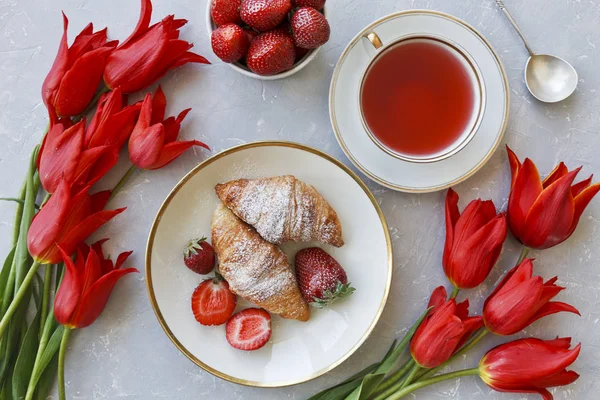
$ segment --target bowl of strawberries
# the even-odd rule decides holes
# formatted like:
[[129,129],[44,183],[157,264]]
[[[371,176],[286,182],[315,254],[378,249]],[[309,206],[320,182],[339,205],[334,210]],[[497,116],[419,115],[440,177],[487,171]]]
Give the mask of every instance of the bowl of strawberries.
[[330,27],[326,17],[325,0],[212,0],[208,3],[207,22],[213,53],[223,61],[230,64],[232,68],[244,75],[257,79],[270,80],[285,78],[301,70],[314,59],[320,47],[329,40]]

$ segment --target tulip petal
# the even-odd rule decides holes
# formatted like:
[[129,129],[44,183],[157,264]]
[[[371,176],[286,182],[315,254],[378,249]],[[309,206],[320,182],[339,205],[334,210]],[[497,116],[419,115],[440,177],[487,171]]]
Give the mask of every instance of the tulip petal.
[[537,379],[531,383],[536,386],[544,388],[549,387],[563,386],[571,384],[579,378],[579,374],[573,371],[563,370],[557,374],[539,379]]
[[454,242],[454,227],[460,216],[458,205],[459,195],[451,188],[447,191],[445,209],[446,234],[445,246],[443,256],[443,265],[445,270],[448,264],[452,249],[452,246]]
[[536,312],[535,306],[543,291],[543,281],[541,277],[537,276],[529,279],[508,290],[497,293],[486,302],[483,313],[487,328],[492,332],[499,335],[511,335],[518,332],[530,324],[532,315]]
[[573,198],[571,194],[571,185],[580,169],[576,169],[556,181],[542,192],[531,208],[525,219],[525,227],[520,240],[529,247],[543,249],[551,247],[560,243],[568,238],[574,217],[575,207]]
[[593,177],[593,175],[589,175],[591,176],[582,181],[575,184],[571,187],[571,191],[572,195],[574,198],[576,197],[591,184]]
[[62,180],[54,194],[42,208],[34,217],[27,235],[28,252],[38,261],[45,264],[60,261],[60,254],[56,259],[48,260],[49,251],[59,237],[64,222],[68,216],[70,205],[70,189],[66,181]]
[[466,240],[456,242],[451,255],[448,268],[451,272],[452,281],[455,286],[462,289],[473,288],[482,283],[487,277],[498,259],[505,239],[507,235],[507,230],[506,221],[504,215],[500,214],[490,221],[470,236],[465,236]]
[[86,261],[83,279],[82,293],[86,293],[89,288],[102,276],[102,272],[100,260],[97,254],[93,248],[91,248]]
[[511,190],[515,183],[515,182],[518,172],[521,167],[521,164],[518,158],[514,152],[507,146],[506,147],[507,153],[509,161],[511,172]]
[[104,79],[108,87],[112,88],[121,87],[124,93],[132,93],[142,89],[152,83],[156,80],[157,66],[160,62],[169,42],[163,35],[163,31],[159,25],[158,29],[151,29],[146,33],[138,38],[132,45],[119,48],[111,54],[108,58],[104,73]]
[[74,116],[83,112],[92,99],[101,81],[105,65],[106,59],[113,49],[113,47],[104,46],[86,53],[76,60],[71,68],[67,71],[62,80],[56,98],[55,105],[57,113],[62,116]]
[[124,47],[129,43],[134,40],[139,36],[145,33],[148,29],[150,23],[152,12],[152,5],[151,0],[141,0],[141,7],[140,16],[137,24],[134,30],[126,40],[122,43],[120,47]]
[[151,167],[145,169],[157,169],[161,168],[170,163],[180,156],[184,152],[188,149],[193,146],[200,146],[209,149],[207,145],[199,141],[194,140],[192,141],[181,141],[169,143],[164,146],[161,151],[158,159],[153,163]]
[[124,252],[118,255],[117,259],[115,263],[114,269],[120,269],[121,267],[128,258],[133,252],[134,251],[127,251],[129,252]]
[[59,244],[66,250],[64,251],[72,252],[79,243],[83,241],[99,228],[111,219],[125,210],[124,208],[113,210],[109,210],[101,211],[91,215],[83,220],[83,221],[74,227],[64,235]]
[[510,193],[508,204],[508,223],[513,234],[517,239],[521,241],[526,227],[525,219],[531,208],[538,197],[542,192],[543,188],[539,173],[534,163],[530,159],[526,159],[519,170],[517,175],[514,179],[514,183]]
[[152,99],[152,115],[150,125],[163,122],[165,114],[167,102],[166,97],[160,85],[159,85]]
[[172,117],[168,118],[164,121],[163,120],[163,124],[165,131],[165,143],[170,143],[176,140],[180,130],[181,123],[192,108],[189,108],[182,111],[176,118]]
[[53,109],[52,104],[62,78],[67,70],[69,61],[68,56],[68,44],[67,39],[68,19],[64,13],[62,13],[63,19],[63,33],[57,53],[56,57],[52,66],[42,85],[42,97],[46,105],[49,109]]
[[159,123],[148,128],[141,134],[134,132],[135,138],[133,135],[129,143],[129,148],[130,158],[133,164],[142,169],[153,169],[153,167],[159,160],[164,147],[164,127]]
[[570,312],[579,315],[581,315],[579,311],[574,307],[566,303],[560,302],[548,302],[538,309],[536,313],[531,317],[527,324],[529,325],[541,318],[553,314],[560,312]]
[[92,285],[82,296],[80,305],[74,318],[77,328],[83,328],[89,326],[99,317],[106,305],[114,287],[120,278],[130,273],[139,271],[134,268],[126,268],[112,271],[103,276]]
[[101,211],[105,208],[107,204],[110,199],[111,192],[108,190],[104,191],[98,192],[90,196],[91,204],[90,210],[91,208],[90,215]]
[[190,63],[211,64],[206,58],[202,56],[192,52],[187,51],[187,52],[177,58],[172,65],[170,69],[174,69],[185,64]]
[[467,318],[468,316],[469,301],[470,300],[466,299],[462,302],[456,304],[456,309],[455,313],[461,320]]
[[505,277],[497,287],[494,291],[491,296],[495,295],[497,293],[502,294],[517,287],[519,285],[529,280],[533,275],[533,264],[532,259],[524,259],[520,264],[507,273]]
[[56,319],[59,323],[67,326],[71,325],[71,317],[77,306],[81,297],[82,291],[82,285],[76,265],[72,260],[69,254],[65,253],[60,247],[59,249],[66,268],[63,278],[54,300],[54,314]]
[[484,326],[483,318],[480,316],[473,316],[475,317],[470,317],[463,319],[463,329],[464,331],[460,340],[457,344],[455,349],[457,350],[461,348],[474,333]]
[[567,236],[568,237],[574,232],[577,226],[581,216],[587,206],[600,190],[600,183],[597,183],[588,187],[575,197],[574,202],[574,211],[573,220]]
[[543,180],[542,184],[544,188],[546,188],[553,183],[568,173],[568,169],[567,168],[563,162],[560,162],[558,166],[556,166],[554,170]]
[[447,300],[447,292],[444,286],[440,286],[436,288],[435,288],[431,296],[428,304],[428,308],[434,307],[435,310],[437,308],[444,304]]
[[82,184],[90,185],[94,184],[103,177],[115,166],[118,161],[119,155],[119,148],[111,146],[106,146],[106,150],[102,152],[100,157],[92,166],[88,173],[87,180]]
[[82,151],[85,125],[83,121],[65,130],[62,124],[55,125],[48,133],[44,143],[44,152],[39,155],[39,174],[42,185],[47,192],[54,193],[58,186],[61,179],[65,179],[69,184],[73,183],[79,158]]

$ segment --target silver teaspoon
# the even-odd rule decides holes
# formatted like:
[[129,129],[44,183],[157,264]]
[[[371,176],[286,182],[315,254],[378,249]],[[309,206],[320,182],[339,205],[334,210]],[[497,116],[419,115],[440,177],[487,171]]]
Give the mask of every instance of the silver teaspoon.
[[521,38],[530,56],[526,63],[525,72],[525,80],[528,89],[533,96],[542,102],[551,103],[562,101],[571,95],[576,89],[578,82],[578,74],[572,65],[563,59],[557,56],[542,54],[535,54],[527,42],[522,32],[514,19],[508,11],[502,0],[496,0],[497,4],[507,17]]

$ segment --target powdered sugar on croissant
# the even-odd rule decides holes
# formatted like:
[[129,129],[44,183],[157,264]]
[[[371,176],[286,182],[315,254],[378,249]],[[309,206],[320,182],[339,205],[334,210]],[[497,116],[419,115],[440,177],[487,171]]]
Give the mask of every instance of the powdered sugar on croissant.
[[216,185],[215,190],[220,200],[241,219],[254,227],[259,234],[266,240],[272,243],[279,244],[286,241],[304,242],[315,241],[340,247],[344,244],[340,222],[336,213],[323,197],[311,186],[290,175],[252,180],[240,179]]
[[310,316],[310,311],[299,290],[295,275],[284,253],[275,245],[266,241],[250,226],[245,223],[236,216],[221,203],[214,212],[211,225],[212,229],[212,243],[219,261],[219,271],[227,281],[231,290],[235,293],[272,313],[280,315],[284,318],[306,321]]

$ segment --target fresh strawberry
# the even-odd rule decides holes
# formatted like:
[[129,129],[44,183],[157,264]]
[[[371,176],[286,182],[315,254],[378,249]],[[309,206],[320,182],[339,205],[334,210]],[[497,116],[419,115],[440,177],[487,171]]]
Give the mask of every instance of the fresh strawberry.
[[253,28],[259,31],[267,31],[276,28],[286,17],[292,6],[290,0],[242,0],[240,7],[240,14],[243,21]]
[[213,51],[222,61],[229,63],[236,62],[245,56],[250,45],[250,41],[246,32],[238,25],[231,23],[229,24],[223,25],[212,32],[211,42]]
[[313,49],[319,47],[328,41],[330,36],[330,26],[323,14],[311,7],[300,7],[293,15],[291,19],[291,24],[292,32],[295,44],[299,47],[309,49]]
[[185,247],[183,252],[185,265],[194,272],[201,274],[208,274],[213,270],[215,263],[215,255],[212,246],[206,241],[206,237],[199,239],[190,240]]
[[240,15],[240,6],[241,0],[212,0],[211,7],[211,16],[215,24],[218,26],[224,25],[230,23],[241,24],[242,22]]
[[348,282],[346,273],[339,263],[322,249],[314,247],[300,250],[295,257],[295,266],[296,274],[300,290],[305,300],[310,304],[318,308],[322,308],[336,299],[346,297],[352,294],[355,290]]
[[271,318],[269,313],[263,309],[255,308],[248,308],[234,315],[227,321],[226,328],[226,339],[232,347],[242,350],[255,350],[260,348],[267,343],[271,335]]
[[196,320],[203,325],[221,325],[228,321],[232,314],[236,306],[236,297],[230,290],[227,282],[217,275],[217,277],[203,281],[194,291],[191,300],[191,306]]
[[317,10],[322,10],[324,7],[326,0],[293,0],[293,3],[294,7],[311,7],[316,9]]
[[290,35],[278,30],[263,33],[256,37],[250,45],[246,59],[246,63],[250,70],[260,75],[273,75],[288,70],[293,66],[295,58],[294,45],[293,41]]

